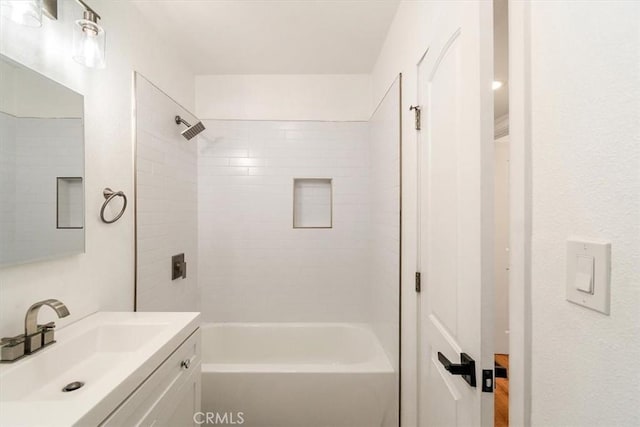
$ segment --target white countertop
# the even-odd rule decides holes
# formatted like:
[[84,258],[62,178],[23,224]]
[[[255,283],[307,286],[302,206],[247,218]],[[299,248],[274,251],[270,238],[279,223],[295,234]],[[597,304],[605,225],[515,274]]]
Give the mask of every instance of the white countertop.
[[[43,426],[98,425],[124,400],[186,339],[200,326],[200,314],[183,312],[97,312],[56,332],[56,342],[42,350],[13,363],[0,365],[0,426]],[[64,393],[60,389],[74,381],[81,381],[86,384],[76,391]]]

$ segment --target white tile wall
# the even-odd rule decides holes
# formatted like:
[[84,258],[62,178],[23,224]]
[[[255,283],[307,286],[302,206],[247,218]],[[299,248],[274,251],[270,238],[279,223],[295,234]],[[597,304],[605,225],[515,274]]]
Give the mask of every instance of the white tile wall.
[[[368,196],[369,183],[368,126],[366,122],[208,121],[204,122],[207,129],[199,141],[198,171],[200,280],[202,291],[202,312],[206,321],[277,322],[311,321],[330,322],[367,321],[369,207]],[[293,229],[293,182],[298,177],[333,178],[333,229]]]
[[[185,127],[175,125],[174,117],[181,114],[189,123],[193,122],[193,117],[174,101],[137,73],[136,78],[136,193],[137,233],[137,279],[136,298],[138,311],[198,311],[200,296],[198,287],[197,218],[197,140],[188,141],[179,134]],[[184,252],[187,265],[187,278],[171,280],[171,256]]]
[[57,229],[56,217],[57,177],[64,176],[82,177],[84,175],[83,120],[78,118],[31,118],[13,117],[0,112],[2,128],[2,175],[0,179],[0,193],[3,197],[0,210],[2,225],[2,241],[0,245],[0,262],[8,265],[27,261],[50,258],[54,256],[84,252],[84,229]]
[[[207,129],[199,142],[199,225],[200,279],[203,295],[202,311],[207,321],[328,321],[363,321],[371,323],[397,368],[398,364],[399,292],[399,88],[396,83],[369,122],[204,121]],[[319,177],[333,179],[333,229],[293,229],[294,178]]]

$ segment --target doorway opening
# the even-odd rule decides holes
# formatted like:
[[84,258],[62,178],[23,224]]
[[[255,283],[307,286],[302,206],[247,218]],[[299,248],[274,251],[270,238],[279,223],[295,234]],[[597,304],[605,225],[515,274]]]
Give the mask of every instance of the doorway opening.
[[509,192],[509,104],[508,11],[508,0],[493,0],[494,30],[494,194],[494,217],[495,221],[494,260],[495,281],[494,298],[494,350],[495,356],[494,427],[507,427],[509,423],[509,262],[509,229],[510,225],[509,214],[510,197]]

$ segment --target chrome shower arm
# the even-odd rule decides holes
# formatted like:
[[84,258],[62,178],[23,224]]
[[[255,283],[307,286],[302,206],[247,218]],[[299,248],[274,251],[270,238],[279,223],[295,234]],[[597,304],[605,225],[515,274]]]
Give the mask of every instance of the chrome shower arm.
[[191,125],[185,120],[180,116],[178,114],[176,117],[175,115],[175,120],[176,124],[183,124],[187,126],[187,127],[191,127]]

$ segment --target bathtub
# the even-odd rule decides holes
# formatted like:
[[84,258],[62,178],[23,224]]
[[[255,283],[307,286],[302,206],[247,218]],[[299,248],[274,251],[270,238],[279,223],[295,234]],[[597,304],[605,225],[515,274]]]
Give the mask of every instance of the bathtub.
[[397,376],[374,333],[364,325],[355,324],[317,323],[223,323],[219,324],[204,324],[202,328],[202,411],[216,417],[213,424],[255,427],[372,427],[397,425]]

